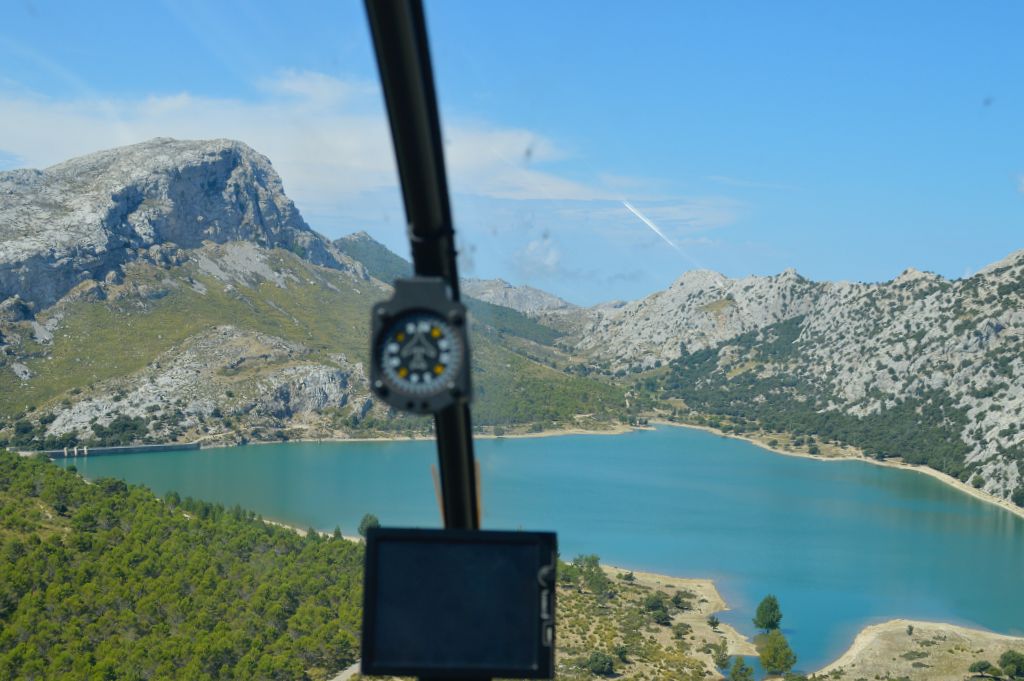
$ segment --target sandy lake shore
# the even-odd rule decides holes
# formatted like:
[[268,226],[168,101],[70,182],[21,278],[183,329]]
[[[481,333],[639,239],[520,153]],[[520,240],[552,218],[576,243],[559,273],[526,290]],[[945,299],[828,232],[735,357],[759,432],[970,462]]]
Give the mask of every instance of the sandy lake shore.
[[1024,653],[1024,637],[1008,636],[951,624],[898,619],[867,626],[858,633],[849,649],[837,659],[819,671],[819,675],[843,672],[844,678],[892,678],[905,677],[915,680],[940,681],[960,681],[969,676],[968,667],[975,662],[983,659],[996,664],[1000,655],[1010,648]]
[[[309,533],[307,529],[303,529],[283,522],[263,518],[264,523],[284,528],[289,529],[304,537]],[[348,541],[359,543],[364,543],[364,539],[362,537],[342,534],[342,538]],[[328,537],[332,536],[332,532],[320,531],[319,534],[323,537]]]
[[[632,432],[638,428],[615,423],[606,428],[596,429],[570,427],[551,429],[535,432],[513,432],[497,435],[490,433],[477,433],[473,435],[474,440],[509,439],[524,439],[545,438],[572,435],[619,435]],[[262,440],[245,442],[245,445],[272,445],[286,443],[329,443],[336,444],[435,441],[434,434],[412,434],[410,435],[386,435],[378,437],[312,437],[290,438],[286,441],[276,440]],[[207,443],[203,437],[198,440],[202,449],[217,449],[241,446],[237,443],[213,441]]]
[[1007,500],[985,492],[935,469],[921,465],[914,465],[894,460],[879,460],[867,456],[860,450],[848,447],[831,455],[814,455],[804,452],[789,450],[771,446],[767,442],[754,437],[729,433],[707,426],[678,423],[660,419],[656,420],[652,419],[651,424],[700,430],[725,437],[744,441],[775,454],[812,460],[822,462],[849,461],[859,461],[878,466],[912,471],[927,475],[977,499],[1000,507],[1024,519],[1024,509]]
[[[752,642],[729,624],[720,623],[716,631],[707,624],[707,618],[712,614],[729,610],[728,605],[718,591],[713,580],[709,579],[675,577],[601,564],[608,576],[617,582],[617,575],[632,572],[636,584],[657,591],[661,591],[670,595],[676,590],[687,590],[695,594],[697,598],[693,609],[675,616],[676,620],[690,625],[697,636],[708,641],[713,641],[725,638],[730,655],[757,655],[756,651]],[[664,633],[667,641],[670,632],[667,629]]]

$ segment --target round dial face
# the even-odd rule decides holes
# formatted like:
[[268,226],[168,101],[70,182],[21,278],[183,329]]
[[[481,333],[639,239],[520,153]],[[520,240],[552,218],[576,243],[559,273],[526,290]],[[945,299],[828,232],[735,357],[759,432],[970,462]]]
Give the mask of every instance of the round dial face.
[[401,315],[381,337],[378,356],[381,363],[381,374],[392,389],[405,394],[423,396],[438,394],[452,387],[454,378],[462,368],[462,340],[443,318],[431,312],[419,311]]

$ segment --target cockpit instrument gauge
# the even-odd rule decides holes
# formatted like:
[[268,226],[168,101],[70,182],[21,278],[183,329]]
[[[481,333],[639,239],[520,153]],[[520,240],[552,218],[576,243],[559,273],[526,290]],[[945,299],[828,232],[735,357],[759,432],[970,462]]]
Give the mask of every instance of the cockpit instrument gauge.
[[415,277],[395,281],[395,294],[391,300],[375,305],[373,312],[371,386],[376,396],[397,409],[422,414],[434,413],[461,400],[469,399],[470,390],[465,308],[448,297],[446,284],[439,278]]

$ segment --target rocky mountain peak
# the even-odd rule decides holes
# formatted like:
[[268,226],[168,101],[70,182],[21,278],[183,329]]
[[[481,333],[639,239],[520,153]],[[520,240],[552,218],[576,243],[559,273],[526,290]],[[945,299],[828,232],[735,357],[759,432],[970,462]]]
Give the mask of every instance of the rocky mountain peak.
[[728,281],[727,277],[721,273],[705,269],[689,270],[681,275],[670,287],[670,289],[702,289],[710,287],[721,287]]
[[478,279],[466,279],[461,282],[462,289],[467,295],[486,302],[511,308],[528,315],[534,315],[544,312],[574,309],[576,306],[550,293],[528,286],[516,286],[501,279],[482,280]]
[[790,267],[782,271],[777,277],[782,280],[804,280],[804,277],[794,268]]
[[98,280],[157,245],[196,249],[205,242],[250,241],[264,247],[287,248],[318,264],[346,269],[352,265],[322,237],[311,230],[283,189],[281,180],[268,159],[241,142],[230,140],[181,140],[160,137],[146,142],[90,154],[43,169],[0,172],[0,299],[16,295],[38,306],[48,306],[86,279]]
[[993,274],[999,271],[1004,271],[1010,268],[1024,267],[1024,248],[1013,252],[1006,257],[979,270],[978,275],[984,275]]
[[894,279],[892,283],[897,285],[906,284],[911,284],[921,282],[933,282],[943,280],[941,276],[931,272],[921,271],[913,267],[909,267]]
[[344,242],[369,243],[379,244],[370,234],[363,230],[362,230],[343,236],[335,241]]

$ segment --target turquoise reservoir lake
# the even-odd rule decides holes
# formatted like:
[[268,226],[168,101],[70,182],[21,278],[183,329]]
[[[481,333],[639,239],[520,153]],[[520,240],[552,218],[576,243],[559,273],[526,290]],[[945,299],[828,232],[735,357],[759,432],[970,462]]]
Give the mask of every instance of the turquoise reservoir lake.
[[[592,552],[611,564],[677,576],[713,578],[732,609],[721,618],[752,635],[751,617],[760,597],[776,593],[784,611],[783,628],[799,657],[798,669],[813,672],[842,652],[865,624],[896,617],[945,621],[1014,634],[1024,634],[1024,519],[973,498],[923,474],[852,461],[822,462],[772,454],[745,442],[690,429],[663,427],[616,436],[585,435],[477,441],[477,454],[481,464],[485,528],[557,530],[563,557]],[[70,459],[86,477],[113,476],[148,486],[160,495],[169,490],[228,505],[238,504],[285,523],[353,534],[363,513],[376,513],[385,525],[433,527],[441,525],[430,470],[436,456],[433,442],[385,442],[377,443],[296,443],[204,450]]]

